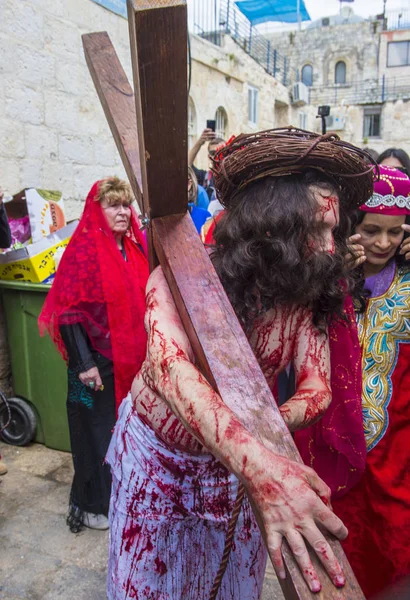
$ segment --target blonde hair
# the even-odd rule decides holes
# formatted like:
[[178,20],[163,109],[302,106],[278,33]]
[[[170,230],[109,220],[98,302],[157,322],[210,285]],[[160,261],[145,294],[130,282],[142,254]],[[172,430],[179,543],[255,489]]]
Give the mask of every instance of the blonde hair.
[[191,166],[188,166],[188,179],[191,179],[192,183],[192,185],[189,191],[188,192],[188,201],[193,202],[196,206],[197,202],[198,186],[197,178],[194,171]]
[[133,202],[134,198],[130,185],[124,180],[122,180],[116,176],[112,176],[101,181],[99,185],[96,200],[100,202],[105,199],[108,205],[114,205],[120,203],[122,203],[128,206]]

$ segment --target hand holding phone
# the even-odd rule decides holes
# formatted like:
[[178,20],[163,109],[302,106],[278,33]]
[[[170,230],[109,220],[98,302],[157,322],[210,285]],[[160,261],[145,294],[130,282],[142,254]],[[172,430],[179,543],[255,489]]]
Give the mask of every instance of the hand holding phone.
[[199,140],[201,145],[214,140],[215,136],[215,132],[209,128],[205,128],[207,129],[204,129],[201,135]]

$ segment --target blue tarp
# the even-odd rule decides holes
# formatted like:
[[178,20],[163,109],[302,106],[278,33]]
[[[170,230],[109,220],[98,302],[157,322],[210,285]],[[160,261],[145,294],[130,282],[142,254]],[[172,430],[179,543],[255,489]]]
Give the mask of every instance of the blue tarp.
[[126,0],[93,0],[93,1],[107,9],[127,19],[127,11]]
[[[248,19],[252,25],[270,21],[276,21],[290,23],[298,22],[297,4],[297,0],[239,0],[234,3],[239,9]],[[304,0],[300,0],[300,21],[307,21],[311,19],[307,11]]]

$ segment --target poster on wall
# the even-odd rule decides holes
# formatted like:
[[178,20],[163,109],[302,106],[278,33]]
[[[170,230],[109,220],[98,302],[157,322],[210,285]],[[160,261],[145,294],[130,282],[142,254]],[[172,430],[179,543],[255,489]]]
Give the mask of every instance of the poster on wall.
[[93,0],[93,1],[107,9],[127,19],[127,13],[126,0]]

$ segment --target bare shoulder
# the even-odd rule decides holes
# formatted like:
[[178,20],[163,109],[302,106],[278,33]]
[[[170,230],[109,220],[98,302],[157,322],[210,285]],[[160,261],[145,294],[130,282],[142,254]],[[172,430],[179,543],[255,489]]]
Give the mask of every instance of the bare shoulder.
[[146,290],[146,297],[147,311],[150,312],[155,311],[159,308],[163,312],[176,311],[175,304],[169,287],[161,266],[158,266],[151,274],[148,280]]
[[158,265],[153,271],[150,275],[147,283],[146,292],[147,294],[153,291],[160,293],[170,293],[169,289],[162,267]]
[[167,340],[173,346],[179,345],[193,361],[193,353],[176,306],[170,289],[162,269],[159,265],[152,273],[149,278],[146,291],[146,307],[145,326],[147,331],[161,331],[161,340]]

